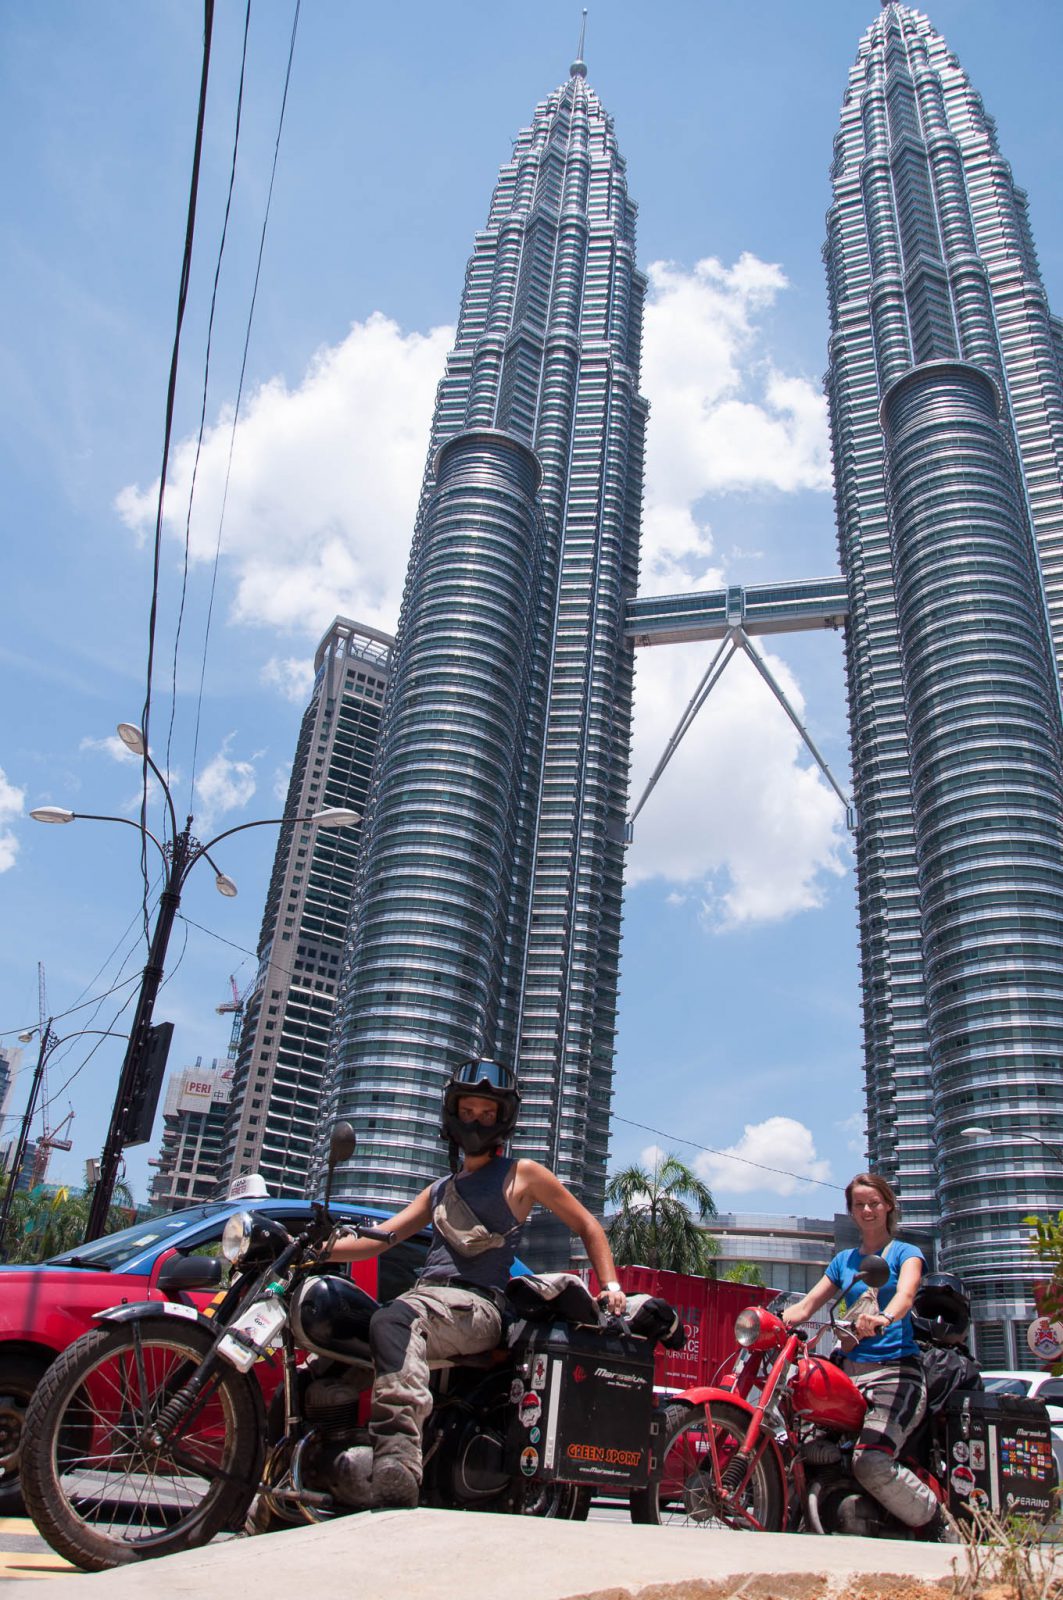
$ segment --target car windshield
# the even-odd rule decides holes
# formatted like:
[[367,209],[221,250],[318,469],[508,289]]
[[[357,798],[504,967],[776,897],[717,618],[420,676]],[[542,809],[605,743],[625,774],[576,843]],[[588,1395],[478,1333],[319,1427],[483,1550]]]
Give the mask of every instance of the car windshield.
[[983,1375],[983,1384],[986,1391],[1001,1394],[1020,1396],[1028,1395],[1030,1387],[1029,1381],[1016,1378],[994,1377],[987,1375]]
[[191,1225],[232,1209],[231,1204],[223,1201],[189,1208],[149,1219],[53,1257],[46,1264],[50,1265],[82,1267],[105,1271],[121,1271],[125,1265],[154,1244],[186,1230]]

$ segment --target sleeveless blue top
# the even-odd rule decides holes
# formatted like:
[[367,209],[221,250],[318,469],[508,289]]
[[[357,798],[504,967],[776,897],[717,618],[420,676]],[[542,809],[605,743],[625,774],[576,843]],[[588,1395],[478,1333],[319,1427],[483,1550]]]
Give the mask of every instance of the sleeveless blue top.
[[503,1196],[506,1181],[514,1162],[512,1158],[495,1157],[483,1167],[470,1172],[440,1179],[432,1185],[430,1203],[434,1210],[446,1185],[454,1180],[457,1193],[483,1226],[504,1238],[504,1244],[467,1255],[449,1244],[436,1229],[418,1282],[441,1284],[457,1279],[486,1288],[503,1289],[509,1278],[520,1240],[523,1225],[517,1220]]

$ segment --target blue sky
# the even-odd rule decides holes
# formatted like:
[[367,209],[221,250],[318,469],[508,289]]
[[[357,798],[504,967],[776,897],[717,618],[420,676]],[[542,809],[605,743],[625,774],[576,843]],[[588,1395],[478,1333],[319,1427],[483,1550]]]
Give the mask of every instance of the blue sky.
[[[179,808],[193,807],[201,837],[279,809],[314,645],[337,610],[384,628],[396,618],[434,391],[458,305],[466,259],[512,137],[568,69],[580,27],[578,5],[303,3],[236,438],[200,714],[197,699],[213,553],[294,5],[255,0],[239,157],[216,315],[169,759]],[[87,822],[46,830],[22,815],[41,802],[132,817],[139,771],[115,747],[114,724],[138,718],[143,696],[151,533],[200,68],[201,8],[187,0],[0,7],[0,135],[8,155],[0,244],[0,402],[5,562],[0,779],[0,1035],[37,1021],[37,961],[46,967],[49,1009],[61,1013],[138,970],[139,852],[131,829]],[[876,0],[722,0],[645,6],[614,0],[591,9],[587,40],[589,80],[613,115],[639,212],[639,259],[652,278],[642,385],[651,402],[643,573],[647,590],[813,576],[836,570],[821,379],[827,357],[821,252],[831,146],[848,71]],[[822,1181],[800,1182],[707,1154],[699,1158],[722,1208],[829,1214],[858,1159],[862,1094],[853,875],[837,805],[761,686],[736,662],[644,811],[629,858],[613,1160],[633,1160],[654,1141],[694,1157],[700,1144]],[[998,121],[1003,151],[1026,189],[1049,298],[1063,308],[1059,64],[1063,16],[1054,0],[940,0],[928,9]],[[191,453],[202,398],[207,317],[228,181],[244,6],[218,0],[195,254],[177,395],[155,682],[153,750],[164,759]],[[275,835],[264,827],[218,850],[241,895],[222,901],[204,867],[190,881],[170,953],[170,976],[155,1015],[175,1021],[174,1066],[225,1053],[229,972],[248,982]],[[817,634],[772,643],[771,658],[844,786],[848,782],[841,638]],[[73,1153],[53,1160],[52,1176],[76,1178],[101,1145],[121,1048],[78,1039],[52,1056],[53,1122],[74,1106]],[[633,796],[638,794],[707,659],[706,647],[640,655]],[[112,1027],[126,988],[58,1023],[59,1032]],[[129,1153],[129,1177],[142,1189],[151,1147]]]

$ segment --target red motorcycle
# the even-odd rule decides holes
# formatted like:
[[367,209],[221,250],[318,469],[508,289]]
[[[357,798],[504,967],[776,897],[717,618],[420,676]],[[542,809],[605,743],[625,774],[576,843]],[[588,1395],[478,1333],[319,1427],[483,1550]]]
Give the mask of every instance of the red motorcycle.
[[[850,1473],[851,1443],[861,1428],[867,1407],[859,1389],[833,1360],[814,1352],[814,1346],[829,1327],[836,1334],[847,1327],[833,1315],[841,1296],[829,1308],[829,1320],[815,1330],[788,1327],[767,1308],[749,1307],[738,1316],[735,1331],[738,1347],[735,1362],[715,1386],[688,1390],[658,1413],[654,1446],[657,1470],[649,1486],[632,1497],[632,1520],[763,1531],[876,1532],[896,1536],[901,1526],[864,1494]],[[890,1272],[882,1257],[867,1256],[860,1262],[860,1274],[868,1288],[882,1287]],[[947,1489],[924,1463],[903,1458],[944,1505]]]

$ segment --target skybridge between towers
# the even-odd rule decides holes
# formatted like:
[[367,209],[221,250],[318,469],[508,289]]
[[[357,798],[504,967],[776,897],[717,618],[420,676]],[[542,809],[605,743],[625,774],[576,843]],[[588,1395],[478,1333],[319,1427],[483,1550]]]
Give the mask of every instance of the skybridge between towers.
[[626,607],[625,633],[637,647],[724,639],[731,629],[740,627],[749,636],[842,627],[849,611],[844,578],[837,576],[778,584],[747,586],[732,585],[722,589],[634,599]]
[[627,604],[624,634],[638,648],[664,644],[719,641],[719,646],[625,825],[625,839],[630,841],[635,821],[701,707],[734,655],[741,650],[777,699],[845,809],[848,828],[856,830],[856,812],[772,672],[752,641],[757,636],[843,627],[849,610],[844,578],[837,576],[779,584],[748,586],[730,585],[723,589],[633,599]]

